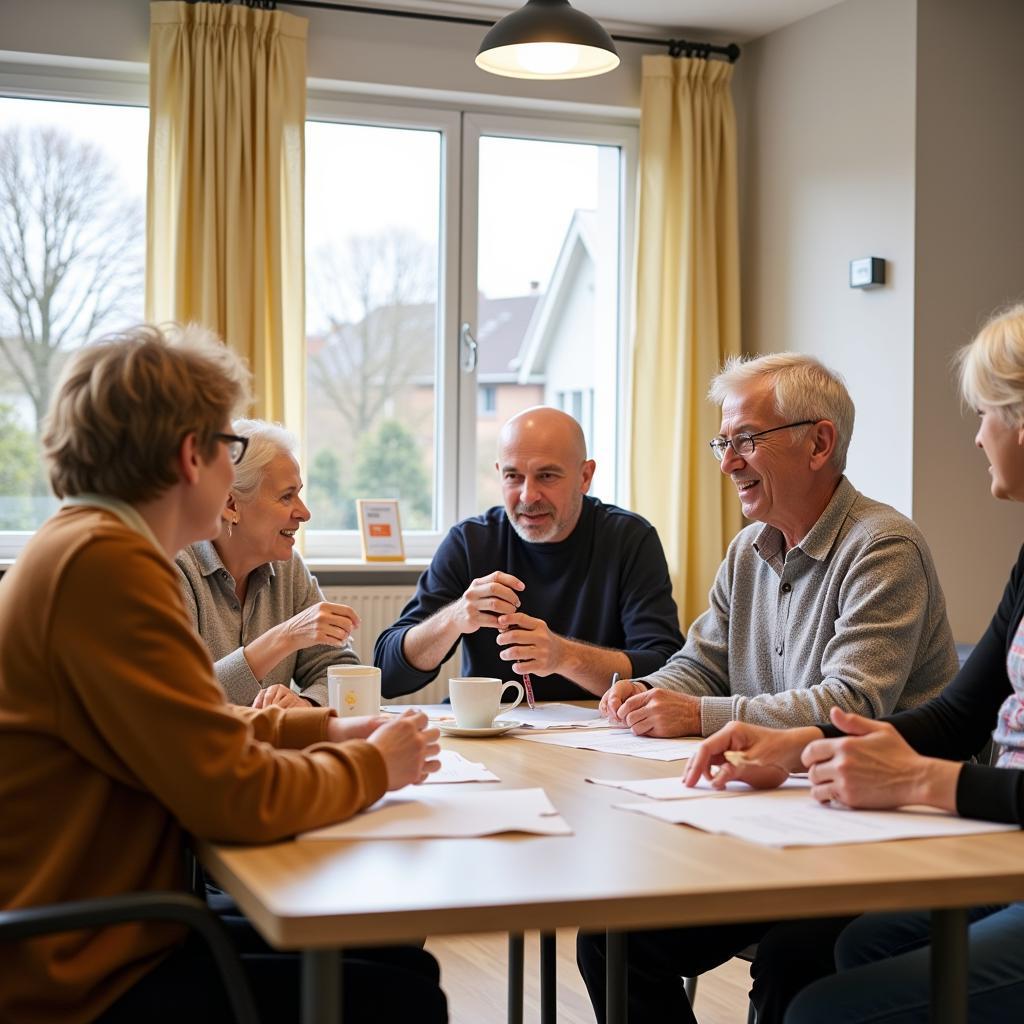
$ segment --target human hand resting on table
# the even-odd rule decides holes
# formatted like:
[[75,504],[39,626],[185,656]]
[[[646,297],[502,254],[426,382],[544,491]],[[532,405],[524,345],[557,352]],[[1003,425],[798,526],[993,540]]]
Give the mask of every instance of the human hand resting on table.
[[264,708],[276,705],[283,707],[307,707],[311,706],[309,701],[286,686],[279,684],[274,684],[258,691],[252,703],[252,708]]
[[435,728],[427,728],[429,723],[426,715],[421,712],[409,710],[396,719],[392,717],[369,736],[368,741],[378,748],[385,762],[387,770],[387,790],[394,790],[410,784],[423,782],[429,774],[439,770],[440,732]]
[[599,710],[602,716],[608,719],[616,720],[618,716],[618,711],[623,702],[634,695],[646,692],[647,687],[636,681],[628,679],[618,681],[602,695],[599,705]]
[[474,579],[463,595],[449,608],[452,618],[460,633],[467,635],[477,632],[481,628],[499,628],[499,616],[516,612],[520,605],[518,593],[525,589],[525,584],[517,578],[505,572],[496,571],[484,577]]
[[551,631],[545,621],[519,612],[501,615],[496,622],[500,631],[495,641],[502,649],[499,654],[500,660],[513,662],[513,671],[521,675],[528,673],[538,676],[545,676],[559,673],[566,674],[563,662],[569,651],[569,643],[566,639]]
[[956,787],[961,763],[924,757],[916,753],[890,724],[876,721],[832,707],[830,714],[832,723],[847,735],[839,738],[820,738],[808,744],[802,754],[803,765],[807,768],[814,798],[824,803],[834,800],[855,808],[880,809],[919,803],[955,811]]
[[654,737],[692,736],[701,734],[700,699],[692,695],[652,687],[632,695],[622,702],[615,715],[619,722],[630,727],[635,735],[648,735]]
[[[704,741],[689,761],[683,780],[686,785],[695,786],[703,777],[711,781],[713,788],[723,789],[728,781],[739,780],[761,790],[780,786],[790,773],[802,771],[800,755],[810,741],[821,738],[822,731],[815,727],[774,729],[733,721]],[[726,753],[743,754],[730,761]]]

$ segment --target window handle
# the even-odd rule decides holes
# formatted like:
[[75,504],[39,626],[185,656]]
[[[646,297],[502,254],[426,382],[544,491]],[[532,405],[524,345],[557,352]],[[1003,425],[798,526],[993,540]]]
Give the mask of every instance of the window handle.
[[461,325],[460,336],[460,366],[463,372],[468,374],[474,372],[477,366],[478,352],[478,344],[471,332],[471,326],[467,321]]

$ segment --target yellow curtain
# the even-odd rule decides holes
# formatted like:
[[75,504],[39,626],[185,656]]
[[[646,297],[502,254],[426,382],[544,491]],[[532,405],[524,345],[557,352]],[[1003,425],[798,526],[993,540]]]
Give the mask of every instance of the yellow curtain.
[[303,195],[307,20],[285,13],[209,3],[159,2],[151,4],[149,161],[147,227],[146,314],[151,321],[198,321],[216,330],[232,348],[248,359],[254,375],[255,414],[300,428],[304,396],[304,252]]
[[637,236],[636,324],[632,371],[631,487],[633,508],[653,522],[662,537],[684,628],[707,607],[707,593],[728,543],[742,523],[734,489],[723,476],[706,442],[719,431],[720,413],[705,397],[709,381],[726,357],[740,352],[736,147],[735,115],[730,90],[732,66],[723,62],[663,56],[643,57]]

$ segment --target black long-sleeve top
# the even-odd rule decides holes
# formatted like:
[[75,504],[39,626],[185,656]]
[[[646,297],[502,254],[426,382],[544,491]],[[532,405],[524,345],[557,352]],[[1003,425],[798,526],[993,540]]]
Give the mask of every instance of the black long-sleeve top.
[[[920,706],[881,719],[892,724],[915,750],[924,756],[966,761],[982,748],[994,729],[1002,702],[1013,692],[1007,671],[1007,656],[1024,613],[1024,551],[1022,547],[998,607],[985,633],[962,668],[940,695]],[[959,774],[956,795],[957,812],[962,816],[994,821],[1024,824],[1024,771],[966,762]],[[822,727],[828,737],[842,736],[841,731],[829,725]]]
[[[522,612],[545,621],[556,634],[626,653],[634,676],[643,676],[660,668],[683,644],[665,556],[655,529],[640,516],[585,496],[578,523],[568,539],[552,543],[524,542],[514,531],[501,505],[455,525],[444,539],[398,621],[381,633],[375,645],[374,664],[382,669],[382,693],[388,698],[415,692],[437,677],[439,666],[425,672],[412,667],[404,658],[403,643],[407,631],[461,597],[472,581],[498,570],[519,578],[526,586],[520,595]],[[510,662],[500,659],[495,630],[485,628],[461,637],[463,675],[514,678]],[[533,678],[534,693],[539,700],[589,699],[594,695],[560,675]]]

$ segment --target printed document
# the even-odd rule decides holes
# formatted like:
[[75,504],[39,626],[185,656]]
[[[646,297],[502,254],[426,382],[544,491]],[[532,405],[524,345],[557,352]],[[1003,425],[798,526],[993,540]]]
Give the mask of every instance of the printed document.
[[442,749],[439,758],[441,765],[440,770],[428,776],[423,784],[438,784],[500,781],[500,779],[482,763],[472,762],[455,751]]
[[[662,778],[619,780],[587,778],[586,781],[599,785],[622,789],[635,794],[658,800],[686,799],[690,798],[735,796],[762,792],[741,781],[728,782],[724,791],[713,788],[710,781],[702,778],[694,788],[684,786],[681,775]],[[791,776],[780,788],[787,789],[791,788],[810,789],[810,783],[806,776]]]
[[497,790],[488,787],[485,791],[459,786],[408,786],[386,796],[365,811],[346,821],[298,835],[298,840],[410,839],[419,838],[477,837],[507,832],[523,832],[547,835],[572,835],[572,830],[550,801],[543,789]]
[[562,746],[596,750],[606,753],[620,754],[660,761],[674,761],[688,759],[701,743],[702,739],[662,739],[635,735],[628,729],[613,729],[603,730],[579,730],[574,732],[536,735],[520,733],[519,738],[529,741]]
[[914,807],[888,811],[853,810],[839,805],[822,804],[799,792],[766,792],[728,800],[676,800],[618,805],[622,809],[641,813],[677,824],[686,824],[709,832],[726,834],[767,846],[823,846],[917,838],[966,835],[1018,830],[1019,826],[961,818],[935,809]]

